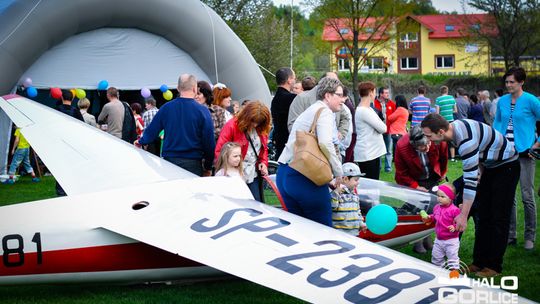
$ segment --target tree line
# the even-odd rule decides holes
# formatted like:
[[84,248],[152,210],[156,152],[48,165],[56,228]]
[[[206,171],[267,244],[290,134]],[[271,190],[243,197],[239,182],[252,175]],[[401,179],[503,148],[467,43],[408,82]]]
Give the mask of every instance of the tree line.
[[[275,6],[271,0],[202,0],[222,17],[247,46],[260,66],[272,92],[276,88],[273,74],[279,67],[290,66],[291,60],[291,18],[293,35],[292,66],[299,78],[309,74],[319,78],[320,74],[330,69],[330,45],[321,39],[325,22],[332,26],[332,21],[341,18],[348,20],[348,26],[352,32],[352,38],[341,36],[343,44],[349,51],[351,58],[350,70],[353,88],[357,87],[358,76],[362,58],[370,54],[361,53],[370,40],[369,52],[377,52],[378,49],[386,47],[383,40],[373,43],[375,35],[397,35],[388,29],[389,22],[408,14],[417,15],[440,14],[430,0],[304,0],[301,7],[310,9],[309,16],[297,5],[291,7],[287,5]],[[487,41],[491,47],[491,55],[504,57],[505,67],[518,66],[523,55],[540,55],[540,0],[461,0],[467,2],[470,6],[493,16],[493,23],[480,27],[469,26],[468,39]],[[375,17],[375,23],[366,26],[366,20],[371,17]],[[454,11],[450,14],[458,14],[469,13],[465,11],[458,12]],[[498,31],[498,35],[490,35],[494,30]],[[357,101],[357,92],[353,92]]]

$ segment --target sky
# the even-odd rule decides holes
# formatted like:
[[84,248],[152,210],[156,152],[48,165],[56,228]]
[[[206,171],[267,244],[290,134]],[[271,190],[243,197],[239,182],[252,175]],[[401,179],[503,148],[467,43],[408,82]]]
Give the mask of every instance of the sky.
[[[463,8],[461,4],[461,0],[432,0],[433,6],[440,11],[446,11],[450,12],[455,10],[459,13],[463,13]],[[290,5],[291,0],[272,0],[277,7],[282,4],[286,5]],[[308,8],[302,4],[303,0],[293,0],[293,5],[299,5],[302,10],[304,11]],[[480,12],[468,6],[466,6],[466,13],[477,13]]]

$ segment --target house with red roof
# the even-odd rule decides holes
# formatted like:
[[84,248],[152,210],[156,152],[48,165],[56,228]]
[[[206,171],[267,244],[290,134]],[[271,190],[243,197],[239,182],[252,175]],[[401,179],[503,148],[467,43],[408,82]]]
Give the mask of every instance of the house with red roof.
[[[358,21],[360,25],[359,42],[359,50],[362,56],[360,72],[379,73],[427,74],[470,75],[489,75],[491,70],[490,62],[491,52],[489,44],[483,39],[479,38],[475,33],[481,33],[485,35],[497,35],[493,17],[487,14],[464,14],[460,15],[424,15],[420,16],[408,15],[397,19],[380,22],[375,18],[369,18]],[[352,36],[352,27],[347,19],[328,19],[325,25],[322,39],[332,45],[331,61],[335,70],[340,71],[348,71],[352,63],[350,53]],[[347,40],[346,44],[343,39]]]

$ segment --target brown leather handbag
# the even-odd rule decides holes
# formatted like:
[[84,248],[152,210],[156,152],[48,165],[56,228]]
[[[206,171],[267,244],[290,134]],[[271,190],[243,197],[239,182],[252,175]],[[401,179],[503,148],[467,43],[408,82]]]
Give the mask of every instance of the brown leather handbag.
[[294,146],[294,153],[292,161],[289,163],[289,167],[294,169],[309,179],[318,186],[321,186],[330,182],[333,176],[330,164],[328,160],[319,147],[316,131],[317,125],[317,121],[321,113],[324,108],[320,108],[316,113],[309,132],[298,130],[296,132],[296,140]]

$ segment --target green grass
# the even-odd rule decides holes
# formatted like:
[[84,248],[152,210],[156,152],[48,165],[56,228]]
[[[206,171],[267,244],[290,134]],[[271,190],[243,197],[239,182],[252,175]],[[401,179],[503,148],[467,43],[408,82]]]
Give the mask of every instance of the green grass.
[[[1,303],[163,303],[281,303],[301,303],[297,299],[247,281],[233,278],[229,280],[197,283],[193,284],[163,285],[112,286],[104,285],[50,285],[28,286],[0,286]],[[505,255],[503,275],[516,275],[519,279],[519,295],[535,301],[540,301],[540,294],[536,291],[540,282],[540,251],[538,247],[531,251],[524,251],[523,246],[523,208],[518,188],[518,239],[518,246],[508,248]],[[28,177],[23,177],[19,182],[12,186],[0,185],[0,205],[5,205],[47,198],[54,197],[54,179],[50,177],[44,177],[41,183],[32,183]],[[472,219],[461,243],[460,258],[466,263],[470,263],[472,259],[474,225]],[[449,163],[448,177],[453,180],[461,175],[461,162]],[[429,253],[421,255],[412,252],[412,244],[398,250],[404,253],[429,262],[431,257]],[[393,172],[389,173],[381,172],[381,180],[390,181],[394,180]],[[540,185],[540,163],[537,163],[537,173],[535,177],[535,185]]]

